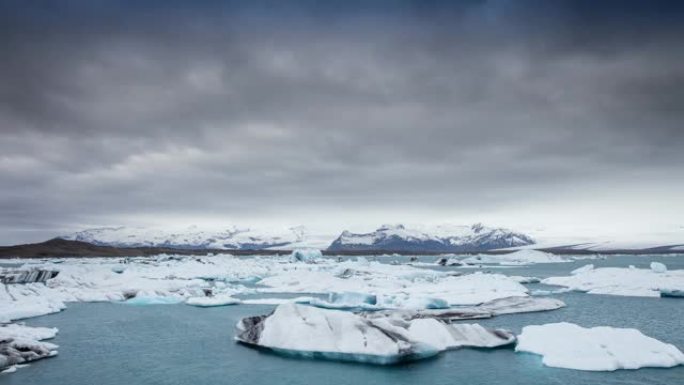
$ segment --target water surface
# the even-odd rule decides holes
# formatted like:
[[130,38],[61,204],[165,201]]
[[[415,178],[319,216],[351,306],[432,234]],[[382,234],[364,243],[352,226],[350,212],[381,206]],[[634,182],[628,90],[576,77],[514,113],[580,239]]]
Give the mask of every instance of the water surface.
[[[248,348],[233,342],[233,327],[241,317],[268,312],[273,307],[262,305],[245,305],[215,308],[199,308],[183,305],[130,306],[111,303],[74,303],[65,312],[26,320],[28,325],[58,327],[61,332],[54,342],[60,345],[60,356],[37,362],[12,374],[0,376],[0,384],[35,385],[201,384],[247,384],[251,385],[316,384],[445,384],[486,384],[529,385],[552,384],[576,385],[585,384],[684,384],[684,368],[625,370],[613,372],[586,372],[544,367],[539,356],[514,353],[512,349],[448,351],[435,358],[400,366],[382,367],[357,364],[304,360],[282,357]],[[565,301],[568,307],[555,311],[502,316],[480,322],[488,326],[505,327],[517,333],[525,325],[564,321],[590,326],[634,327],[646,334],[684,349],[683,321],[684,317],[684,300],[667,298],[643,298],[567,293],[553,296]],[[571,270],[588,262],[600,265],[625,266],[631,263],[643,268],[652,260],[659,260],[671,267],[682,266],[681,258],[649,258],[629,256],[605,260],[539,265],[500,270],[505,274],[546,276],[567,274]]]

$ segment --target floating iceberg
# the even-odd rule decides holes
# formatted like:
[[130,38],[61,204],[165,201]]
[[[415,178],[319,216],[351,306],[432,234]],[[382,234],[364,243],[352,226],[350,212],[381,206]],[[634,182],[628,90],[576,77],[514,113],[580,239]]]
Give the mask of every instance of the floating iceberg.
[[572,262],[570,260],[560,256],[545,252],[529,249],[525,249],[504,254],[481,254],[463,259],[460,262],[471,265],[488,264],[511,265],[525,265],[541,263],[559,263]]
[[247,344],[268,348],[280,353],[311,358],[321,358],[382,364],[392,364],[431,356],[437,354],[439,350],[429,345],[410,340],[407,330],[388,324],[375,323],[349,312],[323,309],[290,303],[286,303],[277,307],[271,315],[244,318],[237,325],[236,340]]
[[665,264],[658,262],[651,262],[650,267],[651,270],[656,273],[663,273],[667,272],[667,267]]
[[626,329],[607,327],[586,328],[570,323],[553,323],[553,324],[526,326],[518,337],[516,352],[528,352],[543,356],[542,364],[553,367],[594,371],[613,371],[619,369],[636,369],[644,367],[671,367],[684,364],[684,354],[673,345],[665,343],[644,335],[636,329]]
[[142,306],[151,305],[164,305],[177,304],[183,301],[183,297],[167,296],[162,296],[150,294],[139,294],[134,297],[126,300],[124,303],[130,305],[138,305]]
[[502,329],[487,329],[478,324],[447,324],[434,319],[417,319],[410,322],[409,332],[413,339],[433,346],[440,350],[454,349],[463,347],[492,348],[513,344],[516,340],[515,336],[509,331]]
[[429,357],[447,349],[462,347],[494,347],[512,343],[516,339],[511,333],[503,330],[489,330],[477,325],[449,325],[434,319],[420,319],[409,322],[392,318],[369,318],[349,312],[324,309],[291,303],[278,306],[270,315],[243,318],[236,326],[236,340],[246,344],[270,349],[278,353],[309,358],[318,358],[379,364],[392,364]]
[[334,292],[329,294],[327,300],[322,300],[314,297],[309,303],[310,305],[323,308],[334,309],[345,309],[352,310],[350,309],[367,310],[380,309],[376,295],[370,294],[351,292],[342,292],[340,293]]
[[186,300],[186,304],[199,307],[211,307],[233,305],[240,304],[241,301],[228,295],[218,295],[210,297],[191,297]]
[[630,296],[659,297],[663,291],[667,293],[671,292],[684,291],[684,270],[663,270],[656,264],[656,268],[640,269],[632,267],[628,268],[594,268],[591,264],[571,272],[571,276],[546,278],[542,282],[546,284],[562,286],[578,291],[586,292],[592,294],[600,294]]
[[296,249],[291,254],[291,262],[311,262],[315,260],[323,257],[321,251],[316,249]]
[[17,366],[32,361],[56,355],[58,346],[54,344],[40,341],[41,340],[53,338],[57,333],[57,328],[31,327],[15,324],[0,326],[0,371],[6,371],[11,372],[15,370]]
[[545,298],[524,296],[526,297],[510,297],[497,299],[474,306],[467,306],[453,307],[446,309],[399,309],[370,312],[364,315],[370,318],[379,318],[388,317],[410,321],[416,319],[432,318],[449,322],[464,320],[482,319],[489,318],[499,315],[553,310],[561,308],[566,305],[563,301],[551,298]]
[[680,289],[661,288],[659,291],[660,291],[660,296],[662,297],[683,298],[684,298],[684,288]]
[[541,279],[537,277],[517,276],[510,276],[508,277],[522,284],[531,284],[540,283]]

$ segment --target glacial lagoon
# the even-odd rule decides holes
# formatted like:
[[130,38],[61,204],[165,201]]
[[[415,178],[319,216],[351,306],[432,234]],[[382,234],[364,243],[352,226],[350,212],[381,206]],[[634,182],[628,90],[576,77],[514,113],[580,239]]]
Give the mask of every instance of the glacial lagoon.
[[[492,350],[464,349],[445,352],[431,359],[394,366],[382,366],[298,359],[249,348],[234,342],[234,326],[242,317],[270,312],[272,305],[243,305],[209,308],[198,308],[182,304],[166,305],[130,306],[118,303],[70,303],[64,312],[24,320],[28,326],[59,327],[59,335],[52,341],[60,346],[58,356],[36,362],[13,373],[0,376],[0,384],[34,385],[125,384],[457,384],[675,384],[684,383],[684,366],[667,369],[620,370],[613,372],[590,372],[544,367],[539,356],[514,352],[511,347]],[[684,300],[673,298],[650,298],[598,295],[570,292],[552,295],[568,304],[565,308],[546,312],[504,315],[477,322],[485,326],[507,328],[518,334],[523,326],[565,321],[588,327],[604,325],[638,329],[645,334],[684,349],[681,321],[684,317]],[[603,266],[634,266],[644,268],[652,261],[664,262],[672,269],[684,269],[684,258],[661,256],[615,256],[597,260],[512,267],[489,267],[481,269],[505,274],[542,277],[566,275],[572,270],[587,263]],[[541,284],[530,284],[529,289],[544,288]],[[404,257],[385,259],[405,262]],[[435,257],[423,257],[423,261],[434,261]]]

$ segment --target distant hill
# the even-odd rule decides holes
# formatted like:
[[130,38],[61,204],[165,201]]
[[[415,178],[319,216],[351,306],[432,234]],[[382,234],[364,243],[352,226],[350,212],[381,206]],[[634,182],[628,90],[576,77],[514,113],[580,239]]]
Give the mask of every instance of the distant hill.
[[[203,255],[209,253],[216,253],[225,252],[225,250],[199,249],[184,249],[153,247],[119,247],[96,245],[87,242],[67,240],[57,238],[40,243],[0,247],[0,258],[11,258],[15,257],[28,258],[71,257],[112,257],[135,256],[146,256],[163,254]],[[261,251],[260,254],[277,254],[277,251]],[[231,253],[240,255],[239,251]]]
[[387,250],[421,252],[474,252],[530,245],[536,243],[532,238],[524,234],[501,228],[492,228],[477,224],[470,226],[463,226],[445,225],[429,227],[408,227],[400,224],[398,225],[385,225],[370,233],[353,233],[345,231],[328,247],[328,251],[361,251]]
[[58,237],[67,240],[80,241],[102,246],[125,247],[150,247],[155,248],[237,250],[287,249],[292,245],[305,244],[308,237],[307,229],[301,226],[285,228],[258,229],[231,227],[220,230],[206,230],[193,226],[177,231],[172,231],[149,228],[123,227],[106,227],[89,229]]

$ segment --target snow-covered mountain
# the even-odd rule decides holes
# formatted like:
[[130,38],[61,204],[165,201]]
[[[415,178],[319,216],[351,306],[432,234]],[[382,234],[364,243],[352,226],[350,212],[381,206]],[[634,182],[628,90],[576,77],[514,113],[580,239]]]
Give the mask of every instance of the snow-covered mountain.
[[446,252],[481,251],[534,244],[535,242],[530,236],[501,228],[492,228],[477,224],[470,226],[440,225],[431,227],[419,226],[408,227],[400,225],[384,225],[373,232],[360,234],[345,231],[329,246],[328,251],[341,251],[360,250],[369,251],[376,250],[391,251]]
[[307,229],[302,226],[286,228],[264,229],[256,229],[232,227],[221,230],[201,230],[194,225],[181,231],[172,231],[148,228],[130,227],[107,227],[90,229],[59,237],[63,239],[87,242],[92,244],[119,247],[168,247],[190,249],[238,249],[249,250],[273,248],[288,249],[292,245],[305,244],[308,237]]

